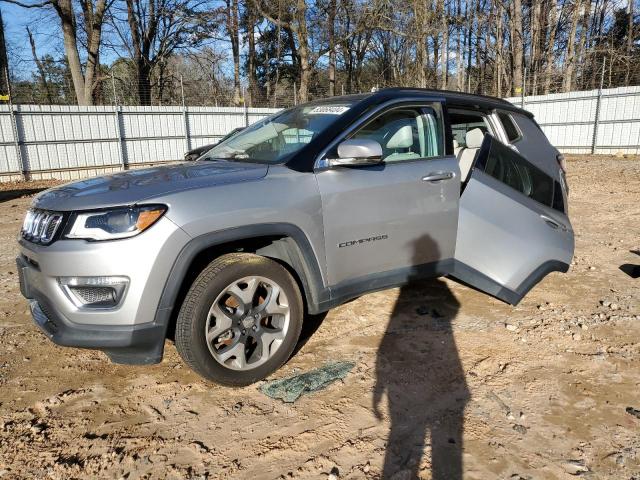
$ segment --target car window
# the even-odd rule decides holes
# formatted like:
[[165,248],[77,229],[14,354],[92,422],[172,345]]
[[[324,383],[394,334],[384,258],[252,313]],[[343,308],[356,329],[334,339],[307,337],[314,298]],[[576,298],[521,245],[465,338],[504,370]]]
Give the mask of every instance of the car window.
[[477,165],[487,174],[517,191],[538,202],[557,210],[564,211],[564,206],[558,198],[554,196],[554,180],[548,175],[525,159],[509,147],[494,139],[490,139],[491,145],[485,158],[479,161]]
[[328,103],[311,103],[285,110],[256,123],[229,137],[222,141],[206,153],[200,160],[223,159],[233,161],[246,161],[273,164],[285,162],[295,153],[311,142],[317,135],[325,130],[341,116],[350,109],[351,104],[343,102],[335,103]]
[[376,141],[381,145],[383,153],[382,158],[385,163],[391,163],[439,156],[443,155],[442,127],[441,116],[436,108],[399,108],[387,112],[375,118],[348,138],[353,139],[368,139]]
[[455,148],[466,148],[466,133],[475,129],[480,129],[483,134],[489,133],[491,134],[488,123],[485,116],[476,112],[460,111],[454,110],[449,112],[449,116]]
[[563,194],[561,186],[559,182],[555,181],[554,184],[554,192],[553,203],[552,208],[561,212],[565,213],[565,208]]
[[509,142],[514,142],[521,138],[521,134],[510,115],[505,112],[498,112],[498,116],[506,134]]

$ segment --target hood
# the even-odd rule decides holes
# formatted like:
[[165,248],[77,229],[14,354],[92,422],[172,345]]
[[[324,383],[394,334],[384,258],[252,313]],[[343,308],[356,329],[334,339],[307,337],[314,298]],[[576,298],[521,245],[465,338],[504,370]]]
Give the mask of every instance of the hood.
[[260,164],[221,161],[199,161],[135,170],[73,182],[47,190],[36,196],[33,203],[35,207],[59,211],[83,210],[134,204],[184,190],[203,188],[224,184],[260,179],[266,175],[268,166]]

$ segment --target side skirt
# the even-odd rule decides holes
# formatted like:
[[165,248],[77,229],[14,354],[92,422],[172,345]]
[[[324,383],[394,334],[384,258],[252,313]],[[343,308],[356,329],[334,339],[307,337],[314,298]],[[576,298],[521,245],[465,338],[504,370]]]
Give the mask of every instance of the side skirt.
[[329,287],[330,294],[328,299],[318,304],[317,308],[320,312],[329,310],[341,304],[365,294],[390,288],[401,286],[416,280],[438,277],[450,273],[453,265],[453,259],[447,260],[393,270],[369,275],[352,280],[346,281],[336,285]]
[[518,287],[515,291],[503,286],[489,277],[459,261],[452,259],[374,274],[341,283],[328,288],[329,298],[315,305],[314,311],[323,312],[338,306],[348,301],[368,293],[401,286],[416,280],[446,276],[459,283],[492,296],[511,305],[517,305],[528,292],[548,274],[555,271],[565,272],[570,268],[568,264],[554,260],[546,262],[533,271]]

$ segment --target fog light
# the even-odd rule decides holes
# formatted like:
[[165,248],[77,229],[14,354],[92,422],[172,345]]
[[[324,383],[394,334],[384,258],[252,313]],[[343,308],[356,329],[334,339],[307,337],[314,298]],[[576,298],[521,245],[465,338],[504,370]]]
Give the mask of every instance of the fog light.
[[77,307],[90,308],[113,308],[119,305],[124,297],[125,292],[129,282],[128,277],[114,276],[106,277],[60,277],[58,281],[68,297]]

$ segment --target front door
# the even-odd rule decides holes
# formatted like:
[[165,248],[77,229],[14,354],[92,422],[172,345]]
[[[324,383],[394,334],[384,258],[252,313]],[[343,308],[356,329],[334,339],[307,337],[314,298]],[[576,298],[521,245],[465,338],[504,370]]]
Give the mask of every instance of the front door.
[[[364,280],[367,291],[403,282],[414,276],[428,272],[443,273],[452,262],[455,246],[460,185],[459,170],[455,157],[444,155],[444,126],[441,104],[437,103],[394,107],[383,111],[343,138],[365,138],[375,140],[383,147],[383,164],[357,167],[339,167],[316,172],[322,201],[327,262],[327,275],[334,296],[348,295],[350,285],[362,287]],[[337,155],[334,149],[325,156]]]
[[525,158],[490,135],[485,135],[482,145],[475,158],[468,181],[464,183],[461,198],[453,277],[512,304],[517,304],[527,291],[551,271],[567,271],[572,258],[574,246],[574,235],[567,215],[560,183]]

